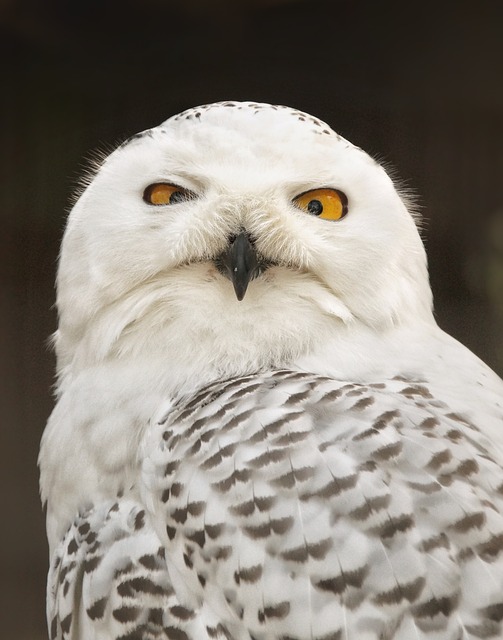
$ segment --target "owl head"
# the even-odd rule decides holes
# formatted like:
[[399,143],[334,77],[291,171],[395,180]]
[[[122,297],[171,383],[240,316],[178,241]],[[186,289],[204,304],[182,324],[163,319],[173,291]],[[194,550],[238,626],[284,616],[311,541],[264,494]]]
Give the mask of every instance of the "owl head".
[[60,374],[106,360],[161,356],[166,362],[197,358],[200,352],[218,368],[231,361],[238,370],[285,364],[320,344],[362,330],[379,332],[418,322],[432,322],[431,299],[424,249],[413,218],[383,167],[316,118],[291,108],[246,102],[222,102],[191,109],[129,139],[103,162],[69,215],[60,257],[57,302],[60,323],[55,340]]

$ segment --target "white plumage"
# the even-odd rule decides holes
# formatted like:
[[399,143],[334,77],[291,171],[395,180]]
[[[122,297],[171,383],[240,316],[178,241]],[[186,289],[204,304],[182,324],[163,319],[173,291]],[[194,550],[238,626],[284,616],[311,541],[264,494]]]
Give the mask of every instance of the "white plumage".
[[434,320],[424,250],[414,221],[388,175],[370,157],[311,116],[289,108],[253,103],[219,103],[189,110],[127,141],[105,160],[71,212],[62,247],[58,277],[58,401],[44,433],[40,456],[42,498],[46,505],[51,562],[48,589],[48,619],[51,638],[146,640],[150,639],[445,640],[503,637],[503,383],[484,363],[438,328]]

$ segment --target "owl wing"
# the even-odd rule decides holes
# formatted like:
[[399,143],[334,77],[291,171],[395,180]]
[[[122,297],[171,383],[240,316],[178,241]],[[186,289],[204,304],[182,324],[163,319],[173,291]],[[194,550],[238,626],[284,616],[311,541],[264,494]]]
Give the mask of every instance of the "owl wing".
[[470,421],[433,396],[424,380],[398,378],[373,384],[349,383],[296,371],[276,371],[213,384],[171,409],[152,428],[153,443],[144,465],[143,486],[156,529],[182,582],[197,599],[220,613],[220,622],[229,636],[259,638],[332,639],[491,638],[503,638],[503,456]]
[[431,394],[425,382],[400,378],[373,384],[348,383],[301,372],[279,371],[218,382],[179,402],[152,424],[145,442],[139,501],[124,498],[98,506],[76,519],[56,553],[50,571],[49,610],[52,638],[197,639],[206,638],[328,640],[495,638],[502,637],[503,599],[503,460],[466,416],[456,414]]

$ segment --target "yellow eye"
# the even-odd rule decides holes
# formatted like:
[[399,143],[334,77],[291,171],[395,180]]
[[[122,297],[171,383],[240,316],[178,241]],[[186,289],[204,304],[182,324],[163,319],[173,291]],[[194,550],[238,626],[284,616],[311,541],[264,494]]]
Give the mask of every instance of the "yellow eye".
[[347,202],[347,198],[344,193],[332,188],[321,188],[307,191],[294,198],[293,202],[297,207],[310,214],[326,220],[338,220],[345,216],[348,209]]
[[156,205],[162,205],[173,204],[190,199],[194,195],[190,191],[178,186],[166,183],[155,183],[148,186],[143,193],[143,200],[149,204]]

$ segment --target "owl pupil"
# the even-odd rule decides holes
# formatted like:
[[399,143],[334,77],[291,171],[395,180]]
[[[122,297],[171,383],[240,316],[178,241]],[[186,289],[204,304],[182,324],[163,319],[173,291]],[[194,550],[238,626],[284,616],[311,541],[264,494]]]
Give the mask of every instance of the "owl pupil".
[[319,200],[314,199],[309,202],[307,206],[307,210],[310,214],[318,216],[322,213],[323,209],[323,205],[322,204]]
[[174,191],[171,195],[169,199],[169,204],[174,204],[183,201],[185,198],[185,194],[181,191]]

